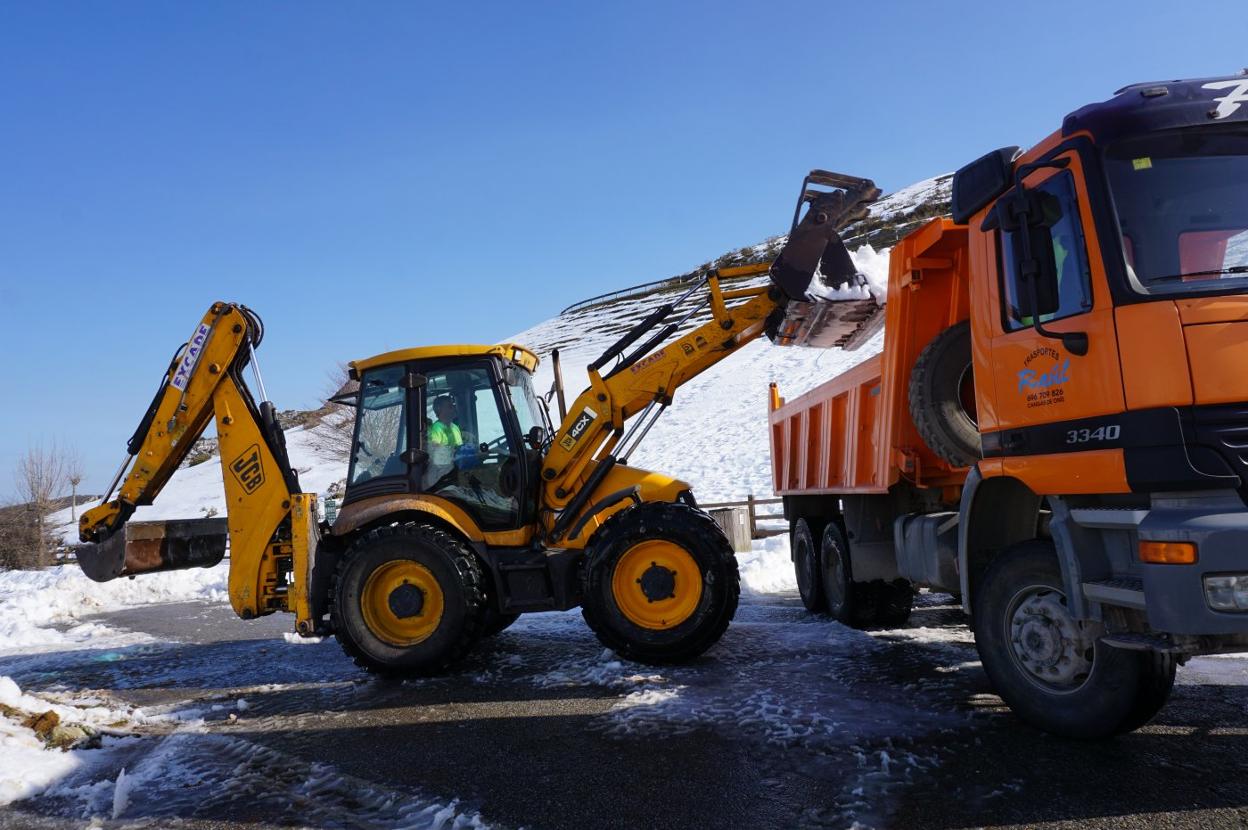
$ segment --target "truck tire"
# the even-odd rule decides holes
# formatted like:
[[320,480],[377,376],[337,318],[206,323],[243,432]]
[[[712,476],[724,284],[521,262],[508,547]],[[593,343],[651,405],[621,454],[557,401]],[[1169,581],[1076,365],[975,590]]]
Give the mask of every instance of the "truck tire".
[[1138,653],[1141,679],[1137,689],[1136,697],[1128,714],[1117,730],[1118,735],[1131,732],[1147,724],[1163,708],[1171,693],[1176,675],[1177,662],[1172,655],[1149,651]]
[[1170,691],[1158,674],[1148,671],[1140,654],[1104,645],[1069,615],[1058,560],[1051,540],[1030,540],[1009,547],[991,562],[976,589],[974,627],[976,645],[985,670],[998,694],[1021,719],[1040,729],[1068,738],[1097,740],[1143,724],[1159,708]]
[[819,546],[825,522],[807,518],[799,518],[793,523],[791,549],[799,595],[805,608],[812,613],[818,613],[825,610],[826,604],[823,588]]
[[373,529],[356,540],[339,563],[331,590],[330,612],[333,629],[344,651],[360,666],[374,673],[398,676],[425,676],[440,673],[467,653],[482,635],[486,605],[480,566],[465,545],[446,531],[417,522]]
[[707,514],[688,505],[676,503],[643,503],[614,514],[590,539],[582,577],[584,619],[604,645],[626,659],[654,665],[685,662],[703,653],[720,639],[736,612],[739,596],[739,575],[735,555],[723,531]]
[[820,566],[827,613],[839,622],[857,628],[873,625],[878,617],[880,596],[875,584],[854,582],[852,578],[852,564],[849,547],[843,532],[836,521],[827,522],[822,535],[820,551]]
[[954,467],[966,467],[975,463],[983,455],[976,419],[969,321],[964,321],[945,330],[931,340],[921,353],[912,370],[909,387],[909,411],[920,437],[935,454]]

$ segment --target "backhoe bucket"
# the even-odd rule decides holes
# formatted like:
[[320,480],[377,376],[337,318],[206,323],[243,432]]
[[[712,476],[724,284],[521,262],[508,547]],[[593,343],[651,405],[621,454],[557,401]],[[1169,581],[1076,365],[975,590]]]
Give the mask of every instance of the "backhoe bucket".
[[[879,198],[881,191],[871,180],[814,169],[804,180],[788,240],[771,268],[770,278],[788,298],[782,319],[774,321],[769,331],[772,340],[780,345],[852,346],[866,339],[863,335],[872,324],[880,306],[864,291],[843,291],[863,285],[855,266],[839,234],[847,225],[867,217],[870,203]],[[811,184],[830,189],[824,190],[812,189]]]
[[79,566],[90,579],[99,582],[106,582],[119,577],[216,565],[224,558],[228,539],[227,519],[222,518],[195,519],[141,522],[129,522],[103,542],[83,545],[77,549],[76,556]]

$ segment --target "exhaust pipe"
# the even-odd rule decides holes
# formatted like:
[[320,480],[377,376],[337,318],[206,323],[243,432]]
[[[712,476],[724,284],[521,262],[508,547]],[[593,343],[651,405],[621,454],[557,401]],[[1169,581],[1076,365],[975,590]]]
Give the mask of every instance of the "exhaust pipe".
[[228,524],[225,518],[191,519],[143,522],[128,522],[102,542],[82,545],[76,551],[77,562],[86,576],[96,582],[106,582],[120,577],[193,568],[210,568],[221,562],[225,555],[228,539]]

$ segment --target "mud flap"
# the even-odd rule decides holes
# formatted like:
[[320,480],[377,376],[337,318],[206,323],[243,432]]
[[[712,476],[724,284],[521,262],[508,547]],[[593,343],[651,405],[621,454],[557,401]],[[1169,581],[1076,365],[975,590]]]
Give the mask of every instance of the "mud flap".
[[216,565],[224,558],[228,539],[227,519],[207,518],[145,522],[129,522],[103,542],[83,545],[76,550],[76,559],[84,574],[96,582],[106,582],[119,577],[200,567],[207,568]]

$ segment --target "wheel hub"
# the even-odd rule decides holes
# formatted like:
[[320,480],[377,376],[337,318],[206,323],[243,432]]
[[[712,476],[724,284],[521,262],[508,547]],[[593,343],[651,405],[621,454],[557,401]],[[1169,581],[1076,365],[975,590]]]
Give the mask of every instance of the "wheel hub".
[[703,596],[702,571],[694,555],[678,544],[662,539],[650,539],[638,543],[626,550],[615,562],[611,576],[612,596],[617,610],[632,624],[651,630],[665,630],[681,625],[694,614]]
[[653,602],[676,597],[676,572],[661,566],[655,562],[651,562],[650,567],[636,580],[648,602]]
[[1028,589],[1017,597],[1009,621],[1009,632],[1014,658],[1030,678],[1053,690],[1072,691],[1082,685],[1091,673],[1094,654],[1094,640],[1071,615],[1060,591],[1040,586]]
[[397,619],[404,619],[419,616],[423,610],[424,602],[424,593],[417,587],[405,581],[395,588],[388,597],[388,607]]
[[434,574],[423,564],[408,559],[397,559],[380,564],[366,579],[360,593],[360,608],[366,626],[372,634],[388,644],[397,647],[409,647],[420,643],[432,636],[442,621],[446,600],[442,588]]

